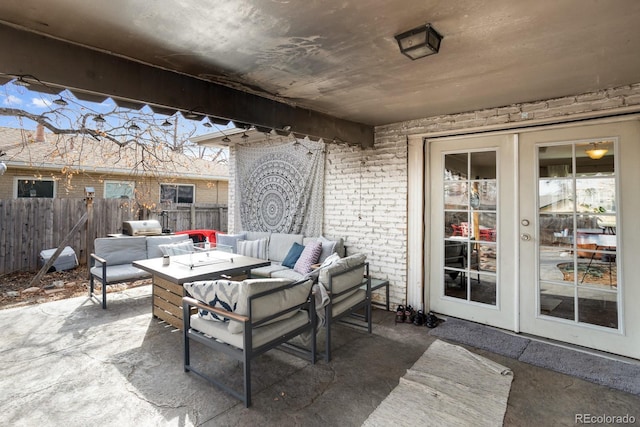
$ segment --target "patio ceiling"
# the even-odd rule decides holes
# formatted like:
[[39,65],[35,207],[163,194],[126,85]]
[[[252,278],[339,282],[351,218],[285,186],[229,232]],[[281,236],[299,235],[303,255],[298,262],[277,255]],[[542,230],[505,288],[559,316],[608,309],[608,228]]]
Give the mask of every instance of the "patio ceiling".
[[[640,81],[640,3],[636,0],[554,0],[526,1],[498,0],[314,1],[302,2],[254,0],[165,0],[160,2],[53,0],[3,0],[0,4],[0,73],[5,75],[5,82],[18,75],[30,75],[54,89],[66,88],[100,99],[107,95],[127,106],[147,104],[164,113],[193,110],[224,124],[227,120],[281,130],[290,125],[295,133],[371,146],[374,126],[431,116],[457,113],[590,92]],[[400,54],[394,35],[429,21],[444,37],[439,54],[413,61]]]

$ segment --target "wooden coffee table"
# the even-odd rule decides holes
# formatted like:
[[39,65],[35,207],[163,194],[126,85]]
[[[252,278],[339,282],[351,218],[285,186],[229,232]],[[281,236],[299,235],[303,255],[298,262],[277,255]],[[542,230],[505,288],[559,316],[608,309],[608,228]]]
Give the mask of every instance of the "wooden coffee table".
[[251,269],[270,265],[270,261],[235,254],[222,251],[209,251],[193,254],[171,256],[169,265],[163,265],[163,258],[155,258],[132,262],[133,266],[151,273],[153,281],[152,302],[152,315],[179,329],[183,329],[182,298],[186,294],[182,284],[190,282],[204,280],[214,280],[222,278],[236,278],[241,280],[249,274]]

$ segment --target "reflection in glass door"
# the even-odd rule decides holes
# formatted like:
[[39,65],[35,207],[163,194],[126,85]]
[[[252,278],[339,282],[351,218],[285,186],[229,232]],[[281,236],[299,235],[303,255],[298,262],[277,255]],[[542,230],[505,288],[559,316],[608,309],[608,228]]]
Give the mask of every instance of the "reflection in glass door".
[[618,306],[617,241],[615,151],[615,140],[544,144],[537,147],[538,165],[538,192],[537,199],[538,221],[538,315],[578,323],[617,329],[619,325]]
[[496,158],[496,151],[468,151],[443,154],[444,171],[443,184],[444,227],[443,296],[471,302],[496,306],[497,302],[497,267],[498,251],[497,244],[498,198]]

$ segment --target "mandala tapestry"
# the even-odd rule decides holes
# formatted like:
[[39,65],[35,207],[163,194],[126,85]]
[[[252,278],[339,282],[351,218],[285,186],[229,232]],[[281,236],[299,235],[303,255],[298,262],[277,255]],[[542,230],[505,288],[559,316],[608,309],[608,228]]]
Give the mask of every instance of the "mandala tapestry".
[[305,140],[300,143],[293,141],[283,144],[268,146],[236,146],[236,218],[240,218],[240,230],[263,231],[283,233],[303,234],[307,236],[317,236],[322,234],[323,207],[324,157],[324,143]]

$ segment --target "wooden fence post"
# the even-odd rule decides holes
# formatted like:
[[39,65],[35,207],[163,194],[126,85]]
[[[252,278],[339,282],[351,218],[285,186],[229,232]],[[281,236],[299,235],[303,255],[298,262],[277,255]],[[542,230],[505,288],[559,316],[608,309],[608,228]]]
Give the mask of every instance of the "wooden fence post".
[[87,276],[90,280],[91,276],[90,270],[91,266],[91,253],[93,253],[93,249],[94,239],[93,240],[94,232],[93,228],[94,226],[94,215],[93,202],[95,195],[95,191],[93,187],[85,187],[85,197],[87,212],[86,241],[86,247],[87,247],[85,255],[86,257],[87,272]]

